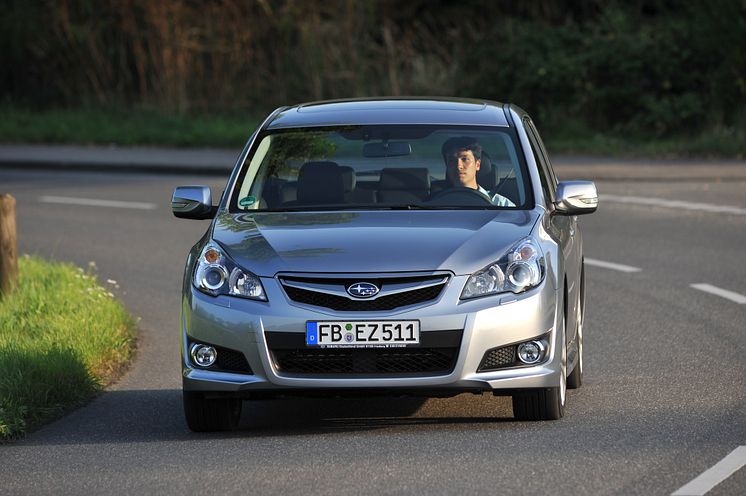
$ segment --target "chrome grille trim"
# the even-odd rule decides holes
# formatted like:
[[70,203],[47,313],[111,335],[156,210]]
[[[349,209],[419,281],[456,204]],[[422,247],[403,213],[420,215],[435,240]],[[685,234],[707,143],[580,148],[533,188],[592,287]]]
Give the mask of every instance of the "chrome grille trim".
[[[439,276],[427,281],[393,284],[383,284],[379,293],[372,297],[364,298],[358,298],[350,295],[347,291],[348,284],[323,284],[289,279],[285,277],[280,277],[279,280],[282,285],[310,291],[319,292],[338,296],[345,297],[351,300],[370,301],[386,296],[404,292],[413,291],[443,284],[448,281],[448,276]],[[371,277],[367,279],[361,277],[359,281],[354,281],[350,284],[357,282],[367,282]],[[375,279],[385,281],[385,279],[377,278]]]
[[[277,279],[288,298],[295,303],[345,311],[372,311],[391,310],[405,306],[429,304],[436,301],[451,278],[451,273],[431,273],[378,274],[278,274]],[[359,282],[370,282],[381,288],[379,293],[372,297],[362,298],[354,297],[347,292],[348,287]],[[394,302],[400,295],[402,304]]]

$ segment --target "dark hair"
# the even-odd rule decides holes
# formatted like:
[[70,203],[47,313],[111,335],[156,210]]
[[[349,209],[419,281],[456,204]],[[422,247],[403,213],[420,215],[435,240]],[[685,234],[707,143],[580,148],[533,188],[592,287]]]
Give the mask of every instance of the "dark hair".
[[481,160],[482,148],[478,141],[474,138],[464,136],[462,137],[453,137],[444,142],[441,149],[444,160],[447,162],[450,154],[451,155],[455,152],[463,150],[468,150],[473,153],[475,160]]

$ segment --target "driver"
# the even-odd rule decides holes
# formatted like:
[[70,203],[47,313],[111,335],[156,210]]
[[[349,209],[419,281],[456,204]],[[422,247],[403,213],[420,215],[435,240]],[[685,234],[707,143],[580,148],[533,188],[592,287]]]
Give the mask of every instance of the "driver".
[[514,203],[509,199],[499,194],[492,195],[477,183],[477,172],[481,167],[482,147],[476,139],[469,137],[455,137],[447,140],[442,147],[442,152],[446,166],[446,177],[451,187],[465,187],[477,190],[489,198],[494,205],[504,207],[515,207]]

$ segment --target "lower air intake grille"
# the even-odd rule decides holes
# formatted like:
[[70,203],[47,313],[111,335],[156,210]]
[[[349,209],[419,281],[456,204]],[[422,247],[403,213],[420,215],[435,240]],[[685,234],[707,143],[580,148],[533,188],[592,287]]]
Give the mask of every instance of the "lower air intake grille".
[[251,374],[253,373],[243,353],[231,349],[223,348],[217,348],[218,356],[214,368],[226,371],[247,373]]
[[482,372],[489,371],[521,364],[517,362],[516,347],[517,346],[513,345],[493,349],[486,352],[478,369],[478,372]]
[[412,373],[450,373],[453,369],[459,349],[455,348],[413,348],[391,349],[282,349],[273,351],[276,367],[280,373],[310,375],[337,374],[394,375]]
[[455,366],[463,334],[463,330],[422,331],[419,346],[403,348],[328,348],[310,347],[305,345],[305,333],[293,332],[265,332],[268,347],[278,373],[289,375],[310,376],[330,375],[348,377],[393,377],[419,374],[442,375],[451,373]]

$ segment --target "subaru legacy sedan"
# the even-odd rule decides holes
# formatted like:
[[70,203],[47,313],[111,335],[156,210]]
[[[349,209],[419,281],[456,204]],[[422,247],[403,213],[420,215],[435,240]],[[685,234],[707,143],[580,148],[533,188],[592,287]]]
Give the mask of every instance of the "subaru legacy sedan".
[[208,230],[189,252],[184,275],[181,314],[181,351],[184,408],[188,426],[195,432],[236,428],[244,402],[297,395],[323,396],[374,395],[445,397],[467,393],[511,396],[516,420],[560,419],[564,414],[567,388],[578,388],[582,383],[585,285],[582,238],[576,216],[597,210],[597,190],[591,181],[557,181],[541,139],[529,116],[517,106],[486,101],[430,98],[333,101],[283,107],[272,112],[247,141],[218,204],[214,206],[208,186],[177,187],[172,198],[172,212],[179,218],[212,219]]

